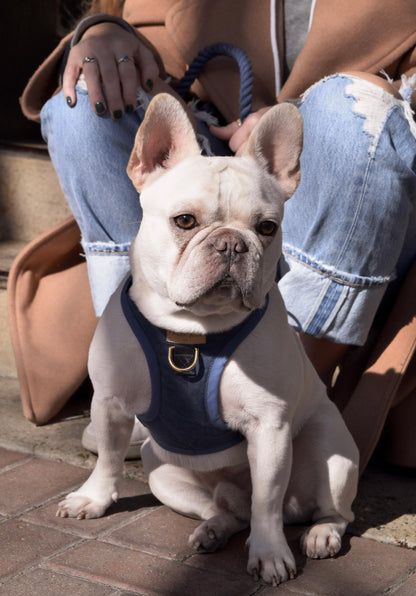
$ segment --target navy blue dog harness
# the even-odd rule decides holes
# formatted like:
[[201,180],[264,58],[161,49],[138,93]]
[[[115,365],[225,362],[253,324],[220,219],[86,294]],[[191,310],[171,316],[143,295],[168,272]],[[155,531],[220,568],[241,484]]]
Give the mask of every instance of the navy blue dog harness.
[[123,312],[146,357],[151,379],[152,393],[150,406],[144,414],[138,416],[139,420],[149,429],[154,440],[165,450],[188,455],[208,454],[224,450],[245,440],[240,433],[229,428],[220,415],[218,403],[218,390],[221,376],[228,359],[237,347],[259,322],[267,309],[268,299],[263,307],[252,312],[246,320],[229,331],[203,336],[192,336],[193,344],[172,342],[166,331],[153,325],[140,313],[128,292],[132,282],[131,276],[126,282],[121,293],[121,304]]

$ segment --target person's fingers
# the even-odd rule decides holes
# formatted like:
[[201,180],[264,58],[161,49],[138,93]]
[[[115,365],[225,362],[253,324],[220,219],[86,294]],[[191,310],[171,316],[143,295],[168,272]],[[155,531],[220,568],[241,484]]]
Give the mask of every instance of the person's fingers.
[[231,138],[241,126],[241,120],[236,120],[225,126],[219,126],[211,125],[210,128],[211,133],[219,139],[225,141],[229,141]]
[[70,107],[74,107],[76,103],[76,85],[81,73],[83,73],[87,87],[90,101],[93,108],[97,114],[102,115],[106,109],[106,104],[103,91],[101,69],[107,59],[106,55],[108,52],[102,50],[101,44],[81,43],[73,47],[69,53],[67,62],[63,76],[63,92],[67,102]]
[[137,101],[137,72],[134,58],[128,55],[124,55],[117,59],[117,65],[121,86],[121,90],[125,112],[130,113],[135,109]]
[[71,53],[68,58],[68,61],[64,71],[63,78],[63,93],[67,104],[71,107],[75,106],[76,102],[76,97],[75,86],[81,72],[81,66],[74,59],[73,61],[70,59]]
[[222,140],[227,141],[230,149],[238,156],[242,151],[252,129],[244,123],[243,125],[239,119],[223,127],[210,126],[210,131],[218,138]]
[[137,70],[140,74],[140,82],[142,87],[148,91],[152,91],[154,79],[159,76],[159,68],[155,59],[151,51],[145,46],[139,43],[138,47],[134,55]]
[[100,64],[97,58],[94,57],[94,62],[85,59],[89,57],[84,57],[82,70],[84,75],[90,101],[91,104],[94,110],[98,115],[102,115],[106,110],[106,104],[101,81],[101,71]]
[[[104,87],[107,104],[107,108],[112,118],[116,120],[121,119],[124,113],[124,101],[122,95],[120,73],[117,62],[112,54],[101,57],[99,62],[101,79],[100,84],[103,89]],[[90,82],[87,76],[87,72],[85,72],[88,90],[91,102],[94,107],[96,97],[98,97],[98,91],[95,87],[97,80],[93,81],[94,87],[90,88]]]
[[229,147],[237,156],[240,155],[247,141],[251,131],[253,128],[247,125],[247,119],[236,131],[232,136],[229,141]]
[[239,157],[242,153],[246,143],[254,127],[265,112],[271,108],[266,107],[250,114],[243,123],[238,119],[223,127],[210,126],[210,131],[218,138],[228,142],[230,149]]

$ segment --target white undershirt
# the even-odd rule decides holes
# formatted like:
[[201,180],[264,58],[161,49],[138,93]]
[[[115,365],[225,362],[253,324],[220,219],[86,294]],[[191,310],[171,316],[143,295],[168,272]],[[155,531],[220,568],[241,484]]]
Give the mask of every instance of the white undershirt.
[[[316,0],[284,0],[284,25],[286,38],[285,51],[285,59],[287,66],[290,71],[297,56],[303,45],[311,26]],[[276,0],[270,0],[270,34],[274,65],[275,91],[276,97],[279,93],[281,88],[282,75],[280,67],[279,53],[277,40],[276,19]]]

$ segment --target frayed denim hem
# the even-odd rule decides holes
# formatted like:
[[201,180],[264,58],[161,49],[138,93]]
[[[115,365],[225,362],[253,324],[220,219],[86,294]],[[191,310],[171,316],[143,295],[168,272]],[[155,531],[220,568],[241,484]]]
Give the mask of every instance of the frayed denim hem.
[[282,294],[288,313],[289,324],[298,332],[304,333],[317,337],[325,337],[336,343],[341,343],[351,345],[363,345],[367,338],[376,313],[386,289],[387,283],[359,284],[349,284],[341,282],[337,276],[324,275],[317,270],[309,267],[299,260],[295,260],[286,255],[286,262],[291,269],[279,280],[279,288]]
[[120,244],[99,242],[93,243],[88,243],[82,242],[86,258],[92,297],[95,310],[97,316],[101,316],[110,298],[124,278],[130,269],[129,250],[130,244]]

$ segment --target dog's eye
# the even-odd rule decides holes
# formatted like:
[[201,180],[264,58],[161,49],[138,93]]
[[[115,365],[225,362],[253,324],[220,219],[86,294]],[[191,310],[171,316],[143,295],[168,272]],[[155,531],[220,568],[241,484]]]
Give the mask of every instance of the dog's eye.
[[196,218],[193,215],[189,214],[183,214],[174,218],[174,221],[177,226],[182,229],[189,230],[195,227],[197,224]]
[[264,236],[270,236],[274,235],[277,229],[277,227],[276,223],[270,220],[266,220],[261,222],[257,225],[256,229],[258,233]]

